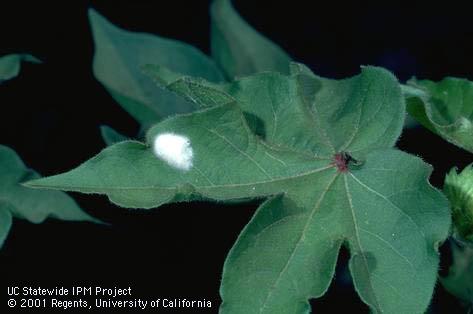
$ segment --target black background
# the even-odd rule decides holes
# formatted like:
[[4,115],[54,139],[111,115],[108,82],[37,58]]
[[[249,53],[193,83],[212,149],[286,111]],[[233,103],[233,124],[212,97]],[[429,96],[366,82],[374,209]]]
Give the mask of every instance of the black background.
[[[0,14],[0,55],[18,52],[30,53],[44,61],[42,65],[24,64],[20,77],[0,86],[0,143],[9,146],[18,152],[27,165],[46,176],[66,171],[96,154],[104,147],[98,126],[105,123],[130,136],[138,132],[138,124],[117,105],[92,75],[93,44],[87,18],[87,8],[91,6],[120,27],[135,31],[144,31],[184,41],[209,53],[209,1],[10,1],[2,2]],[[103,196],[72,194],[78,203],[91,214],[114,225],[109,227],[82,223],[68,223],[52,220],[38,226],[17,219],[0,254],[0,298],[6,298],[7,286],[18,285],[53,287],[79,285],[133,287],[135,297],[204,298],[213,302],[214,310],[186,312],[215,313],[220,301],[218,294],[222,266],[226,255],[239,233],[256,209],[258,202],[241,205],[198,203],[162,206],[159,210],[128,210],[114,206]],[[468,8],[452,2],[436,4],[348,4],[341,2],[315,6],[313,1],[268,1],[234,0],[235,7],[254,27],[282,46],[296,60],[307,64],[319,75],[340,79],[358,73],[360,65],[372,64],[388,68],[402,81],[414,76],[438,80],[445,76],[455,76],[473,79],[473,25]],[[447,143],[422,128],[405,131],[397,146],[419,156],[436,167],[430,181],[440,188],[445,174],[453,166],[463,167],[472,160],[471,155]],[[369,313],[346,281],[343,268],[349,254],[344,250],[341,254],[336,278],[327,295],[312,302],[315,313]],[[438,286],[432,309],[434,313],[462,313],[456,302]],[[444,246],[443,272],[449,264],[448,251]],[[0,313],[8,312],[6,300],[0,304]]]

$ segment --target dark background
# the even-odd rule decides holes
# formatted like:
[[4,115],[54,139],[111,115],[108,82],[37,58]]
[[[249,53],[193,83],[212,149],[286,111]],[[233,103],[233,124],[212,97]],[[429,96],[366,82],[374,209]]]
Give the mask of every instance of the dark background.
[[[92,75],[93,44],[87,18],[87,8],[91,6],[120,27],[135,31],[144,31],[184,41],[209,53],[209,1],[129,1],[3,1],[0,13],[0,55],[18,52],[30,53],[44,61],[42,65],[24,64],[20,77],[0,86],[0,143],[12,147],[28,165],[46,176],[69,170],[99,152],[104,147],[98,126],[105,123],[130,136],[138,132],[138,124],[117,105]],[[259,202],[226,206],[221,204],[199,203],[162,206],[159,210],[128,210],[114,206],[103,196],[72,194],[78,203],[91,214],[114,225],[110,227],[81,223],[68,223],[52,220],[38,226],[17,219],[0,254],[0,297],[5,299],[7,286],[20,285],[51,287],[79,285],[133,287],[134,297],[149,298],[163,297],[212,300],[214,306],[212,311],[186,311],[204,313],[216,312],[220,301],[218,294],[222,266],[226,255],[243,226],[248,222]],[[234,0],[235,7],[253,26],[279,44],[296,60],[307,64],[319,75],[340,79],[358,73],[360,65],[372,64],[388,68],[402,81],[414,76],[438,80],[448,75],[473,79],[473,26],[470,9],[451,2],[406,5],[389,3],[352,5],[340,2],[322,6],[313,6],[315,1],[266,1]],[[472,160],[471,155],[445,142],[424,129],[406,130],[397,146],[421,157],[435,167],[431,182],[441,188],[445,172],[454,166],[463,167]],[[369,313],[348,284],[343,270],[349,253],[342,250],[336,278],[327,295],[311,303],[316,313]],[[434,313],[462,313],[456,301],[438,286],[432,309]],[[449,261],[448,249],[443,246],[442,272],[447,269]],[[9,311],[2,298],[0,312],[4,313]]]

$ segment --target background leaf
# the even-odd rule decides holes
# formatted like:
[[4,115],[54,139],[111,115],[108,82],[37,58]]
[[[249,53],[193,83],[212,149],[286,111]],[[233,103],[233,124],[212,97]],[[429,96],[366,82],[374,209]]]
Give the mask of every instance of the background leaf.
[[177,72],[205,78],[211,81],[220,81],[224,78],[212,60],[197,49],[184,43],[144,33],[137,33],[124,30],[117,27],[108,21],[94,10],[89,9],[89,18],[95,44],[95,52],[93,64],[93,71],[95,76],[105,87],[120,105],[145,127],[160,120],[164,117],[174,114],[188,112],[194,109],[192,104],[158,87],[147,77],[141,73],[140,66],[148,64],[157,64],[166,66]]
[[212,3],[211,10],[211,48],[213,57],[224,71],[230,80],[237,76],[244,76],[263,71],[278,71],[284,74],[289,74],[289,65],[291,58],[280,47],[263,36],[252,28],[247,22],[242,19],[234,9],[230,0],[216,0]]
[[449,241],[452,252],[452,259],[453,261],[448,270],[448,275],[440,278],[440,280],[445,289],[458,298],[465,302],[467,308],[471,309],[473,306],[473,242],[461,240],[452,236]]
[[9,210],[7,210],[6,205],[1,202],[0,203],[0,249],[3,245],[3,244],[7,237],[12,224],[12,218],[11,214]]
[[121,134],[112,128],[106,125],[101,125],[100,128],[101,135],[103,139],[107,146],[109,146],[116,143],[127,140],[129,138]]
[[473,153],[473,83],[465,79],[448,77],[439,82],[435,82],[428,80],[421,80],[411,79],[407,84],[422,91],[417,95],[408,95],[407,100],[407,108],[410,114],[424,126],[448,141]]
[[27,168],[13,150],[5,146],[0,146],[0,193],[1,207],[3,210],[8,209],[14,217],[25,219],[33,223],[40,223],[50,216],[61,220],[84,221],[98,222],[98,220],[93,218],[81,210],[73,200],[67,194],[56,191],[43,191],[35,190],[22,186],[21,183],[25,181],[39,178],[38,174],[32,170]]
[[20,65],[22,61],[25,61],[35,63],[42,63],[39,59],[27,54],[11,54],[0,57],[0,85],[3,81],[11,79],[15,77],[19,74],[20,70]]

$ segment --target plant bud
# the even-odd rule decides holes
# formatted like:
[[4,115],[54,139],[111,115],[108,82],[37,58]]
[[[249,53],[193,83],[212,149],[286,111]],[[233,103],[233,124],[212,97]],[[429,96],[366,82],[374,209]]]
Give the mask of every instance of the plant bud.
[[473,241],[473,164],[466,167],[459,173],[457,173],[456,168],[452,169],[446,176],[443,189],[451,204],[452,210],[453,221],[456,234],[466,240]]

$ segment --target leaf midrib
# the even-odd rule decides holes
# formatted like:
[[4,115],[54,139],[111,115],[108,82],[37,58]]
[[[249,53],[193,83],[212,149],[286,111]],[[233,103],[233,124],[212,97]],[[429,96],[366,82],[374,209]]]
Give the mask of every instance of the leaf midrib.
[[373,296],[374,300],[376,311],[380,313],[384,313],[382,309],[375,291],[371,278],[369,274],[369,268],[367,260],[362,246],[361,241],[359,234],[359,229],[352,200],[351,193],[350,193],[347,181],[347,176],[344,176],[344,184],[349,205],[351,216],[352,214],[353,225],[355,232],[356,243],[358,247],[359,253],[362,257],[365,270],[367,274],[368,279],[369,287]]
[[[279,182],[290,181],[294,180],[320,172],[326,170],[331,169],[337,167],[331,163],[329,165],[302,173],[296,175],[268,180],[255,182],[235,184],[215,185],[197,186],[191,185],[201,190],[208,190],[226,188],[243,187],[257,185],[262,185]],[[79,190],[93,189],[105,191],[122,190],[175,190],[177,186],[172,187],[160,186],[152,186],[130,187],[119,186],[113,187],[91,186],[84,187],[76,186],[67,186],[67,187],[56,185],[35,185],[33,180],[33,182],[24,185],[26,186],[36,188],[49,188],[56,189]],[[54,177],[47,177],[52,179]]]
[[273,294],[276,287],[281,279],[283,274],[286,271],[295,255],[298,248],[305,237],[306,231],[311,222],[313,217],[319,208],[323,201],[327,192],[340,174],[338,171],[332,178],[329,182],[325,188],[311,211],[309,215],[299,238],[282,270],[279,273],[277,278],[273,284],[270,288],[268,293],[263,303],[261,307],[260,305],[259,313],[263,313],[267,306],[269,300]]

